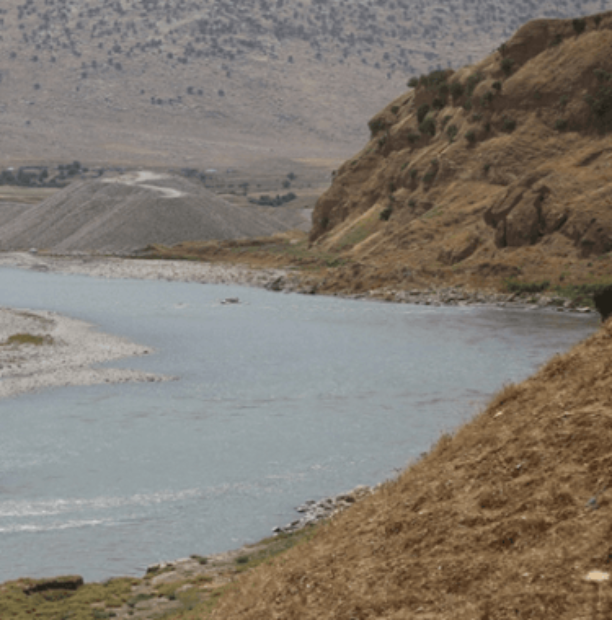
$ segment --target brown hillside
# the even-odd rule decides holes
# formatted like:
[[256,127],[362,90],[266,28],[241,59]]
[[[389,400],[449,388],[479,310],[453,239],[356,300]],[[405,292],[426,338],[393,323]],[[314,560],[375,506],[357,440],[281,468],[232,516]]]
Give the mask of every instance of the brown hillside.
[[420,280],[499,286],[503,279],[514,276],[524,280],[549,279],[552,284],[595,281],[610,272],[612,243],[612,111],[612,12],[575,20],[538,20],[525,25],[501,48],[477,65],[423,76],[413,90],[394,101],[369,122],[373,137],[364,149],[339,169],[332,185],[316,205],[310,239],[320,249],[344,257],[350,265],[328,274],[323,288],[355,291],[383,286],[410,287]]
[[[612,459],[610,450],[612,375],[612,323],[607,323],[599,332],[564,355],[554,358],[527,382],[506,387],[479,416],[452,436],[445,434],[427,456],[408,468],[402,475],[322,528],[311,543],[300,546],[244,579],[223,601],[212,617],[220,619],[395,619],[416,618],[444,620],[535,619],[595,619],[593,586],[584,580],[591,570],[610,570],[612,514]],[[610,586],[606,584],[598,612],[610,613],[604,609]]]

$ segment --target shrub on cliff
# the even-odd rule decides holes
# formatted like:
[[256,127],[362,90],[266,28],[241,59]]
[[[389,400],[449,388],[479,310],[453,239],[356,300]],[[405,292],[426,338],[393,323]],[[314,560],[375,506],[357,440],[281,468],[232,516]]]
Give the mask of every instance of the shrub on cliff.
[[509,57],[506,57],[501,60],[500,66],[505,75],[508,76],[512,73],[512,70],[515,63],[514,59],[513,59]]
[[429,114],[419,125],[419,131],[424,135],[429,135],[433,137],[436,133],[436,123],[434,118]]
[[371,133],[371,138],[381,131],[386,130],[387,126],[383,119],[379,118],[369,120],[368,126]]
[[429,104],[425,103],[421,105],[420,105],[417,111],[417,120],[419,124],[423,122],[430,110],[430,108]]
[[583,33],[585,31],[586,27],[586,20],[583,18],[577,18],[572,21],[572,25],[576,34],[579,35]]

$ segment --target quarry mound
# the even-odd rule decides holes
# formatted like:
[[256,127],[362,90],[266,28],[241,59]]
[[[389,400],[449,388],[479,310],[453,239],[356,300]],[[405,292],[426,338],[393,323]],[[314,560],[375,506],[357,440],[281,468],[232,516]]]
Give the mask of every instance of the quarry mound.
[[14,204],[6,207],[11,212],[0,218],[0,250],[44,249],[56,253],[84,252],[129,253],[153,244],[172,244],[192,239],[217,239],[226,240],[269,235],[290,228],[283,219],[281,208],[271,215],[258,208],[240,208],[218,197],[202,186],[177,175],[140,171],[107,178],[75,182],[39,204],[22,208],[19,213]]

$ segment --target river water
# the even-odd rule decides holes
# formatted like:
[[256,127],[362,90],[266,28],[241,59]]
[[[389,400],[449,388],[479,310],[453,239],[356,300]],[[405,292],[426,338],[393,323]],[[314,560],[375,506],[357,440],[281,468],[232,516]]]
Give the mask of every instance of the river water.
[[[523,379],[548,358],[596,330],[596,317],[539,311],[411,306],[267,292],[261,289],[158,281],[114,280],[0,269],[1,305],[21,308],[48,309],[91,322],[103,331],[118,334],[155,349],[155,354],[111,364],[178,377],[172,382],[61,388],[0,401],[0,581],[20,577],[77,573],[92,581],[119,575],[141,575],[148,565],[197,553],[203,555],[226,550],[268,535],[273,527],[295,519],[294,505],[388,478],[430,446],[440,434],[468,420],[503,383]],[[221,298],[240,297],[240,305],[222,305]]]

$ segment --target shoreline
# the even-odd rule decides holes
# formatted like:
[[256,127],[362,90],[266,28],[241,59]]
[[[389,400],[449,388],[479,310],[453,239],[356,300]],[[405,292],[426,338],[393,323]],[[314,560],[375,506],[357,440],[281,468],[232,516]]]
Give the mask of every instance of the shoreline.
[[48,311],[19,309],[0,307],[0,400],[46,389],[71,386],[88,386],[109,383],[115,383],[169,380],[171,378],[134,370],[118,368],[102,368],[97,365],[129,357],[146,355],[152,352],[151,348],[131,342],[124,338],[97,331],[94,325],[63,315]]
[[0,252],[0,267],[27,269],[40,272],[55,272],[110,279],[141,279],[228,285],[251,286],[277,292],[332,296],[356,300],[366,300],[432,306],[491,306],[533,310],[548,308],[556,311],[589,314],[597,311],[588,306],[577,306],[570,300],[562,296],[543,293],[502,293],[491,291],[471,291],[459,286],[448,286],[402,289],[391,287],[375,289],[363,293],[349,294],[320,290],[318,284],[311,281],[311,277],[293,269],[267,268],[260,269],[237,265],[199,261],[136,258],[116,256],[102,256],[87,254],[62,255],[40,254],[32,252]]

